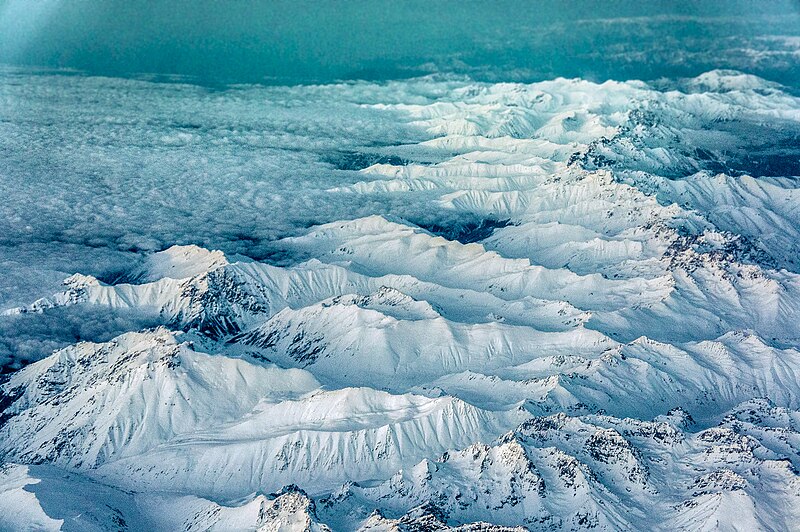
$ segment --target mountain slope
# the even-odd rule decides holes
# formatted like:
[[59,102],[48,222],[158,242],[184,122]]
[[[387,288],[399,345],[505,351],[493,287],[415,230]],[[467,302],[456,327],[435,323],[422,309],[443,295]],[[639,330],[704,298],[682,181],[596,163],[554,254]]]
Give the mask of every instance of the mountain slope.
[[[558,79],[534,84],[487,84],[435,77],[376,85],[365,83],[274,89],[269,95],[282,99],[283,134],[268,139],[227,126],[229,117],[164,141],[190,147],[195,138],[213,137],[208,150],[272,149],[291,139],[324,160],[313,174],[275,187],[265,167],[248,174],[260,185],[247,188],[236,175],[217,180],[215,194],[199,197],[187,188],[173,217],[201,202],[236,197],[238,207],[212,210],[211,232],[184,227],[136,249],[156,249],[105,275],[89,268],[66,278],[60,292],[3,313],[9,324],[58,324],[58,315],[109,321],[107,338],[128,330],[110,341],[74,343],[3,378],[0,387],[0,529],[31,523],[45,529],[262,530],[640,530],[793,530],[800,517],[800,271],[798,265],[800,100],[790,90],[743,73],[715,70],[692,80],[608,82]],[[316,97],[337,98],[349,131],[388,131],[384,137],[337,143],[325,120],[294,123]],[[241,88],[218,98],[242,98],[234,109],[257,102],[258,89]],[[127,233],[113,246],[131,247]],[[238,254],[251,249],[259,261]]]

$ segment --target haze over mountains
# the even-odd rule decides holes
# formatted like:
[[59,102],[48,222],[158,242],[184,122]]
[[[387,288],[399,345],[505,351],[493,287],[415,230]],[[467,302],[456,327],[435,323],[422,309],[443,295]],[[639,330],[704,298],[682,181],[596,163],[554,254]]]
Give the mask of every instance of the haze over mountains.
[[475,0],[404,1],[362,0],[335,2],[237,0],[222,6],[215,0],[130,1],[54,0],[1,0],[0,5],[0,63],[75,69],[97,75],[156,77],[160,79],[184,79],[207,85],[240,83],[298,84],[360,79],[373,81],[402,79],[440,72],[468,75],[477,81],[537,81],[559,77],[579,77],[593,81],[690,77],[715,68],[739,69],[790,85],[800,76],[796,57],[800,10],[797,0],[754,2],[749,0],[644,2],[628,0],[574,0],[566,3],[556,0],[504,0],[488,3]]
[[[632,21],[584,22],[610,36],[627,24],[661,29],[642,38],[688,52],[672,71],[665,59],[636,59],[626,47],[595,76],[580,65],[522,75],[514,62],[528,53],[500,45],[491,68],[477,68],[480,50],[452,68],[406,79],[384,68],[370,80],[329,81],[343,75],[335,59],[326,74],[301,61],[280,85],[222,84],[226,71],[210,84],[193,84],[203,75],[173,67],[172,74],[195,76],[167,83],[115,71],[95,62],[83,73],[5,66],[0,73],[0,351],[0,529],[89,530],[792,530],[800,518],[800,103],[790,76],[798,67],[790,12],[780,35],[754,37],[737,26],[703,59],[689,52],[713,37],[691,35],[692,24],[715,29],[725,15],[750,29],[777,15],[732,13],[682,18],[655,12]],[[48,38],[40,37],[20,58],[46,57]],[[51,36],[68,17],[40,27]],[[328,83],[301,85],[316,75]]]

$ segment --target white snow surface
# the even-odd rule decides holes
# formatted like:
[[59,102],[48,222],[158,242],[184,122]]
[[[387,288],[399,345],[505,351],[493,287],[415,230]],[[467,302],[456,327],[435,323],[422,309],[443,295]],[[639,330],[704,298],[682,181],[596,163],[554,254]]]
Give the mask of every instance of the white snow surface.
[[[104,312],[127,332],[112,338],[68,344],[8,375],[0,387],[0,530],[503,530],[521,527],[533,530],[792,530],[800,520],[800,149],[800,100],[778,85],[736,72],[716,71],[660,89],[637,81],[601,83],[560,79],[524,86],[426,78],[404,82],[264,89],[244,86],[201,98],[190,86],[155,87],[151,96],[165,108],[211,98],[216,125],[160,139],[166,145],[265,142],[257,133],[225,129],[229,112],[264,98],[286,115],[308,97],[328,98],[370,126],[363,136],[392,124],[380,150],[359,154],[361,164],[315,182],[316,192],[290,200],[317,223],[308,224],[284,210],[288,188],[270,199],[261,186],[237,176],[226,185],[238,203],[218,198],[162,232],[112,269],[74,272],[50,295],[23,289],[5,299],[2,321],[25,325],[55,317]],[[232,225],[258,207],[257,220],[267,220],[258,244],[237,244],[203,214],[219,207]],[[110,225],[147,240],[146,212],[105,207]],[[59,81],[79,93],[83,84],[123,92],[117,81],[65,77]],[[190,192],[169,198],[170,181],[151,216],[168,216]],[[336,125],[318,140],[325,150],[356,126]],[[80,198],[64,203],[64,217],[76,216],[91,204]],[[146,83],[127,81],[123,91],[139,102]],[[28,304],[10,305],[24,293],[32,295]],[[186,243],[193,230],[205,247]],[[212,152],[230,165],[231,152]]]

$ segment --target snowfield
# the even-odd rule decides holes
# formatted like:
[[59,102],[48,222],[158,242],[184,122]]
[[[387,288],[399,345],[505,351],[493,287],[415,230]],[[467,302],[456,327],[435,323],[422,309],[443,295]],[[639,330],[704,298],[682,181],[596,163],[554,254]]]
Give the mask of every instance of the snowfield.
[[[2,244],[20,254],[4,263],[1,360],[9,372],[0,383],[0,529],[83,530],[793,530],[800,521],[800,102],[787,88],[740,72],[717,70],[695,78],[657,84],[558,79],[534,84],[488,84],[433,76],[400,82],[284,87],[238,86],[217,93],[186,85],[5,71],[4,99],[34,107],[42,121],[23,127],[21,106],[3,123]],[[29,179],[53,170],[30,162],[32,150],[61,145],[53,163],[63,178]],[[27,209],[36,213],[41,226],[19,226]],[[54,85],[64,92],[59,102],[47,103]],[[76,330],[82,315],[97,325]],[[72,106],[95,93],[86,108]]]

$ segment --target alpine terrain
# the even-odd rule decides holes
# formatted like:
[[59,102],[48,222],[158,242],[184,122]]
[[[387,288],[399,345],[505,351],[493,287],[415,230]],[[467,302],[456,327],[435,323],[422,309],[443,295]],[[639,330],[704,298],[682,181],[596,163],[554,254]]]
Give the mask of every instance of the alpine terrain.
[[[215,531],[800,530],[800,94],[795,87],[741,70],[710,68],[698,75],[603,81],[590,76],[507,82],[439,71],[406,79],[209,87],[182,79],[161,80],[2,66],[0,83],[0,530],[137,531]],[[774,53],[799,50],[797,41],[782,40]]]

